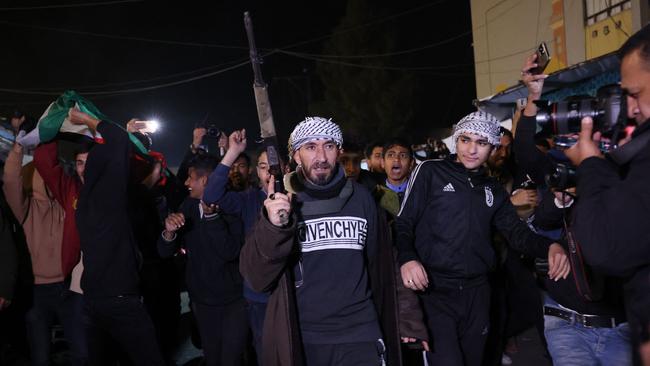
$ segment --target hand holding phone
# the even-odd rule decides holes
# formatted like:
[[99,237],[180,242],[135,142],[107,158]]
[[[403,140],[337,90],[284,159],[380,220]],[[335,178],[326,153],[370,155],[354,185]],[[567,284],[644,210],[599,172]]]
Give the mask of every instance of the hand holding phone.
[[545,42],[542,42],[537,48],[536,52],[536,56],[535,63],[538,65],[534,68],[530,69],[530,71],[533,75],[542,74],[548,65],[551,58],[550,53],[547,46]]

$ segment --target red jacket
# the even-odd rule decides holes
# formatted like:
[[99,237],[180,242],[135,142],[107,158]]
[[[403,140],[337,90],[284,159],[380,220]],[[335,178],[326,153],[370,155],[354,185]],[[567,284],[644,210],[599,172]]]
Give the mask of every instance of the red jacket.
[[62,248],[61,252],[62,258],[62,269],[65,276],[70,275],[74,266],[80,261],[80,241],[75,218],[75,213],[78,199],[81,187],[81,183],[78,178],[69,176],[65,174],[57,159],[57,142],[51,142],[49,143],[40,145],[34,152],[34,164],[46,185],[53,195],[55,199],[64,209],[65,214],[64,223]]

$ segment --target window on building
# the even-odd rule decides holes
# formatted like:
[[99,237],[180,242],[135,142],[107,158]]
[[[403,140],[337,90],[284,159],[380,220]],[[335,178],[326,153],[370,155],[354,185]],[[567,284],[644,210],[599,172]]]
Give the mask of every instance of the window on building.
[[585,18],[585,25],[591,25],[606,19],[609,17],[631,8],[631,0],[584,0]]

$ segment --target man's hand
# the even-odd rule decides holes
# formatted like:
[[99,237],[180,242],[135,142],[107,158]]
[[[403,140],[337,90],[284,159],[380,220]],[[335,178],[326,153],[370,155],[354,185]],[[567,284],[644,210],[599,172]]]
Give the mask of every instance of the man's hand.
[[0,311],[10,306],[11,302],[10,300],[3,298],[5,297],[0,297]]
[[247,146],[246,133],[246,129],[235,131],[228,137],[229,150],[233,150],[238,155],[245,151]]
[[412,260],[407,262],[400,267],[400,270],[404,286],[407,288],[414,290],[425,290],[428,285],[428,277],[426,272],[424,268],[420,262],[416,260]]
[[127,122],[126,127],[127,132],[134,133],[139,131],[138,127],[136,122],[138,121],[137,119],[133,118]]
[[214,203],[209,205],[202,201],[201,199],[200,204],[204,215],[210,215],[214,213],[218,210],[218,206],[215,204]]
[[[416,338],[410,337],[401,337],[401,342],[404,343],[414,343],[418,341]],[[424,341],[424,339],[421,343],[425,351],[429,352],[430,351],[428,341]]]
[[527,205],[532,206],[537,206],[538,195],[536,189],[518,189],[511,195],[510,199],[512,204],[516,207],[527,206]]
[[225,153],[229,148],[229,143],[228,136],[223,132],[221,132],[218,139],[218,147]]
[[581,122],[581,129],[577,143],[575,145],[564,151],[565,155],[570,159],[574,166],[578,166],[586,159],[592,157],[604,158],[599,148],[598,143],[600,140],[601,136],[600,132],[593,133],[593,120],[589,117],[584,117]]
[[86,125],[91,131],[95,132],[100,121],[97,119],[85,113],[73,108],[70,108],[68,114],[68,118],[71,123],[79,125]]
[[181,213],[170,213],[166,219],[165,220],[165,231],[172,233],[176,231],[182,227],[185,223],[185,219],[183,214]]
[[228,138],[228,144],[230,148],[227,151],[220,163],[226,166],[231,167],[240,154],[245,151],[247,145],[246,134],[245,128],[241,130],[237,130],[231,133],[231,134]]
[[570,187],[572,188],[569,188],[564,191],[553,191],[553,193],[555,197],[555,201],[556,205],[558,204],[563,207],[567,207],[572,204],[573,201],[576,194],[576,188],[574,187]]
[[569,260],[565,251],[561,245],[557,243],[554,243],[550,245],[548,252],[548,260],[549,266],[548,275],[550,279],[557,281],[560,279],[566,279],[571,269]]
[[267,187],[268,197],[264,202],[264,206],[266,210],[269,220],[272,224],[278,227],[282,227],[288,224],[291,211],[291,194],[275,193],[274,178],[272,175]]
[[535,53],[527,57],[521,72],[522,77],[522,81],[528,90],[527,104],[523,114],[530,116],[535,116],[537,113],[537,107],[533,102],[540,99],[542,92],[544,83],[544,79],[548,77],[548,75],[544,74],[533,75],[530,70],[538,66],[535,62],[537,57],[537,53]]
[[194,148],[196,148],[202,144],[204,136],[207,134],[207,129],[202,127],[198,127],[193,129],[193,140],[192,144]]

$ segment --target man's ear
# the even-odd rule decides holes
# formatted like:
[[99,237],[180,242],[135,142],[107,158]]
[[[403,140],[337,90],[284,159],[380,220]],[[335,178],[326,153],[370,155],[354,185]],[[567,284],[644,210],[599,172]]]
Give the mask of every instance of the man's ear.
[[299,150],[296,150],[293,155],[293,159],[296,163],[298,165],[302,165],[301,158],[300,160]]
[[199,178],[201,183],[203,186],[207,186],[208,180],[208,175],[204,175]]

